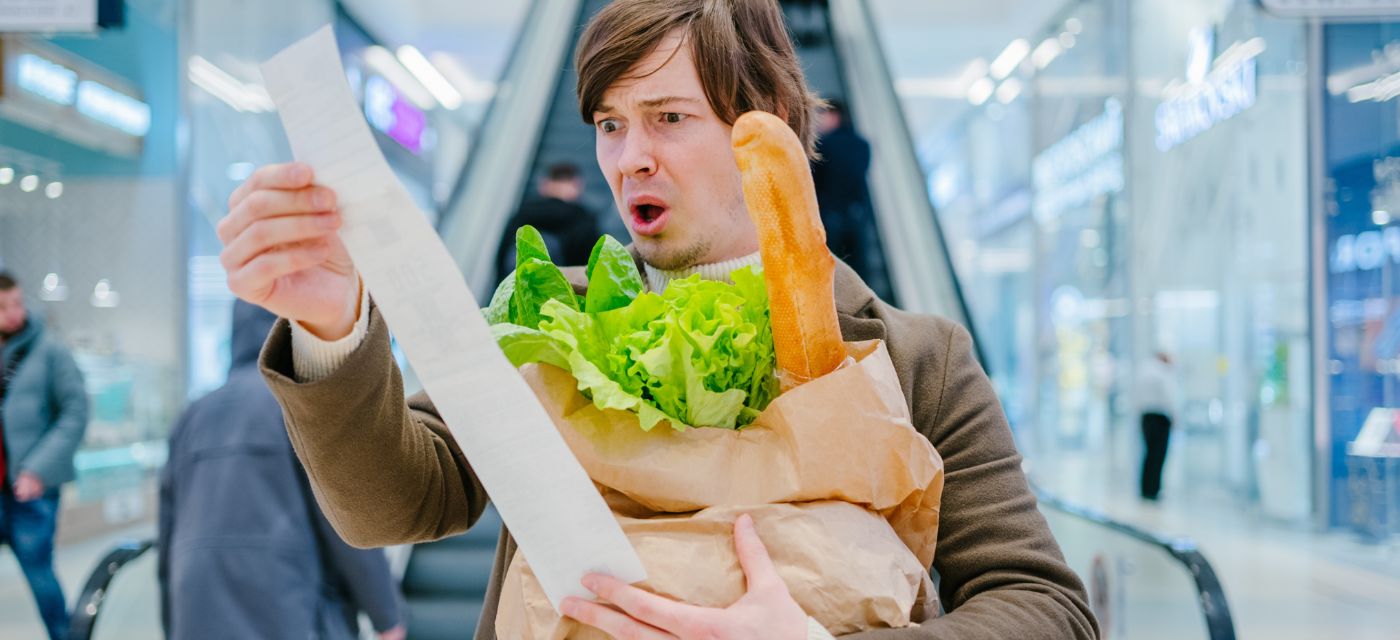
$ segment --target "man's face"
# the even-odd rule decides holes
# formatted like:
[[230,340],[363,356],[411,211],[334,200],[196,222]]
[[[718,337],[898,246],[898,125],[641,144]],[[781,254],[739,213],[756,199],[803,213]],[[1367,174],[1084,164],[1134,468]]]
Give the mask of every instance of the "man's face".
[[23,300],[21,288],[16,287],[8,290],[0,291],[0,334],[10,334],[19,331],[23,326],[26,316],[26,311]]
[[611,189],[617,207],[642,258],[656,268],[671,270],[741,257],[758,251],[757,233],[744,205],[741,180],[731,145],[731,128],[714,113],[706,98],[688,46],[682,46],[681,31],[674,31],[604,93],[599,111],[594,114],[597,159]]

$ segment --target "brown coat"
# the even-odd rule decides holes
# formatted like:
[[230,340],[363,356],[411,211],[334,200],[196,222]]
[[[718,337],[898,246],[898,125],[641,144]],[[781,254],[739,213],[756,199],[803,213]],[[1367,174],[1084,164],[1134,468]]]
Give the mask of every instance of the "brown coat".
[[[836,295],[843,336],[847,341],[885,339],[917,427],[933,443],[947,465],[935,566],[946,614],[914,628],[868,632],[848,637],[872,640],[1007,638],[1057,640],[1099,637],[1080,579],[1068,568],[1027,484],[1008,425],[990,383],[974,357],[969,333],[944,318],[906,313],[881,302],[847,266],[838,265]],[[264,374],[283,407],[292,442],[310,478],[319,503],[339,533],[353,546],[371,547],[433,540],[465,531],[478,519],[489,498],[430,401],[423,393],[404,401],[401,377],[390,354],[388,331],[377,310],[371,309],[369,337],[328,379],[300,384],[293,378],[289,328],[284,319],[272,332],[261,356]],[[517,545],[503,529],[476,639],[492,639],[500,582]]]

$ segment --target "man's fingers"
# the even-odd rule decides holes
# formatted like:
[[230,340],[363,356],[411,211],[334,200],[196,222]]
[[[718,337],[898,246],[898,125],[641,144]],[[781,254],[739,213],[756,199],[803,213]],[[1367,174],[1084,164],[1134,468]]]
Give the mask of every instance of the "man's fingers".
[[314,173],[311,167],[304,163],[293,162],[289,163],[266,165],[256,170],[230,195],[229,210],[235,209],[242,200],[255,191],[266,189],[279,189],[292,190],[312,185]]
[[333,212],[308,215],[288,216],[257,220],[230,242],[220,254],[221,264],[229,272],[236,270],[266,251],[281,246],[305,241],[326,238],[340,226],[340,216]]
[[605,600],[615,605],[633,618],[662,629],[674,632],[693,629],[704,623],[704,610],[656,595],[608,576],[593,574],[582,579],[584,586]]
[[309,187],[295,190],[282,190],[266,189],[253,192],[243,199],[216,227],[220,240],[227,245],[258,220],[283,216],[331,211],[335,205],[335,192],[322,187]]
[[643,623],[623,613],[598,603],[586,601],[578,598],[567,598],[561,605],[561,613],[582,623],[596,628],[620,640],[676,640],[677,636]]
[[239,297],[254,302],[264,300],[271,290],[273,284],[278,278],[303,270],[321,263],[330,255],[331,249],[329,244],[323,240],[310,243],[290,246],[281,250],[263,253],[238,270],[230,272],[228,282],[230,290]]
[[741,566],[745,574],[749,591],[772,586],[781,581],[764,544],[758,534],[751,516],[744,514],[736,518],[734,532],[736,552]]

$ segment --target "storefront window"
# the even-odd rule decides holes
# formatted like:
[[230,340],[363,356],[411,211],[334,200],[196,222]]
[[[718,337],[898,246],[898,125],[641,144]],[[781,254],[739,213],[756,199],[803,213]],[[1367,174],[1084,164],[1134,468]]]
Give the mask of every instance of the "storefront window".
[[1400,254],[1400,128],[1394,83],[1400,68],[1400,23],[1373,25],[1336,25],[1325,28],[1325,100],[1326,172],[1325,205],[1327,290],[1326,295],[1330,421],[1324,452],[1328,467],[1329,522],[1378,537],[1386,535],[1387,522],[1400,514],[1400,503],[1385,504],[1384,496],[1400,494],[1393,487],[1400,464],[1400,380],[1400,286],[1396,277]]

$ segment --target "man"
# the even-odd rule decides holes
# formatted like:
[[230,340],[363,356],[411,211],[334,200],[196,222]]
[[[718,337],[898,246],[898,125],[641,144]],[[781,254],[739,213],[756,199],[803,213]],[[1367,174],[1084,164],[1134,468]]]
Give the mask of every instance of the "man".
[[52,566],[61,485],[75,478],[73,459],[87,426],[88,400],[81,373],[67,348],[46,335],[42,322],[26,310],[21,287],[12,275],[0,271],[0,441],[0,541],[10,545],[27,580],[50,638],[56,640],[68,637],[69,617],[63,593]]
[[173,429],[160,491],[158,566],[163,627],[171,640],[215,638],[358,639],[358,611],[367,613],[381,640],[400,640],[404,637],[397,588],[382,550],[355,550],[340,539],[314,502],[305,475],[292,450],[279,407],[256,367],[258,352],[276,317],[262,309],[242,301],[235,303],[231,346],[232,364],[226,384],[192,404]]
[[564,264],[585,264],[599,235],[597,222],[592,213],[578,204],[584,188],[583,179],[577,166],[563,162],[551,165],[537,185],[538,197],[528,200],[507,224],[498,253],[497,264],[497,281],[503,280],[515,267],[515,232],[524,225],[531,225],[540,231],[552,256]]
[[820,159],[813,164],[813,178],[823,224],[827,230],[829,246],[834,254],[852,266],[863,279],[870,280],[867,252],[873,250],[872,243],[864,241],[867,231],[872,231],[873,222],[870,218],[868,189],[866,178],[871,159],[870,145],[855,129],[848,116],[844,102],[832,99],[820,115],[820,137],[816,146]]
[[1138,400],[1141,413],[1141,428],[1144,445],[1144,460],[1141,471],[1140,496],[1148,502],[1157,502],[1160,494],[1163,471],[1168,451],[1173,411],[1176,395],[1175,382],[1172,375],[1172,359],[1169,354],[1159,351],[1152,358],[1143,364],[1139,375]]
[[[295,443],[332,521],[351,544],[370,546],[439,538],[465,529],[479,516],[488,498],[426,395],[404,402],[383,319],[361,288],[349,256],[333,231],[341,224],[333,193],[315,185],[309,166],[293,164],[262,168],[235,192],[218,231],[226,246],[222,256],[234,293],[284,316],[264,347],[263,370],[286,412]],[[598,13],[580,38],[577,60],[581,115],[596,128],[596,156],[653,290],[692,272],[713,278],[758,260],[756,231],[748,216],[730,140],[731,124],[742,113],[756,108],[780,115],[812,150],[814,106],[775,0],[617,0]],[[849,268],[840,265],[834,292],[846,340],[886,339],[915,423],[939,450],[947,466],[935,569],[947,614],[910,628],[859,634],[864,638],[1090,638],[1098,636],[1080,581],[1065,564],[1024,480],[1009,429],[988,380],[972,356],[968,333],[945,319],[904,313],[880,302]],[[584,584],[617,608],[569,599],[562,613],[622,638],[821,638],[772,571],[764,547],[744,517],[735,524],[736,547],[747,575],[748,594],[728,609],[703,609],[667,600],[606,577],[592,576]],[[502,538],[477,638],[493,638],[500,579],[516,547],[507,530]]]

